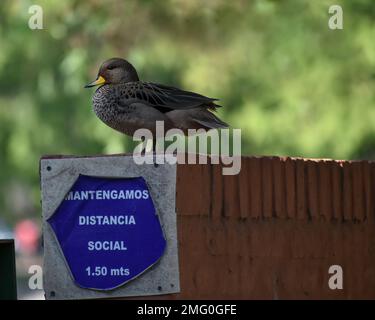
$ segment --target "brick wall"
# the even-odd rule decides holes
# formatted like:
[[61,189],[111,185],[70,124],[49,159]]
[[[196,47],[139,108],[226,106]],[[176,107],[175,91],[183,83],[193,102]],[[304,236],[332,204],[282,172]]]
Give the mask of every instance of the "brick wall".
[[[271,157],[242,157],[242,170],[238,176],[222,176],[221,165],[178,165],[176,210],[178,215],[178,228],[181,281],[181,293],[168,298],[246,299],[259,298],[271,299],[366,298],[375,299],[375,227],[373,194],[375,189],[375,163],[366,161],[342,161],[299,159]],[[342,266],[344,274],[344,290],[331,290],[328,286],[328,268],[335,263]]]

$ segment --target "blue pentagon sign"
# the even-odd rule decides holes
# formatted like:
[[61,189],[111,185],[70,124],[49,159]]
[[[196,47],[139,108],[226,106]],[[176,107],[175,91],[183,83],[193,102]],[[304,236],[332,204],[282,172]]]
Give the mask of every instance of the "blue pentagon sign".
[[139,276],[159,260],[165,251],[166,241],[149,190],[145,181],[142,177],[132,178],[106,178],[80,175],[60,205],[51,217],[47,220],[54,232],[75,283],[82,288],[101,290],[112,290]]

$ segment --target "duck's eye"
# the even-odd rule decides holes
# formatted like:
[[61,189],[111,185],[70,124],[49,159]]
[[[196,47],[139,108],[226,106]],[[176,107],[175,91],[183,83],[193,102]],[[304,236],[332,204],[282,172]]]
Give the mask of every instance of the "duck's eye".
[[116,66],[108,66],[107,68],[108,70],[112,70],[116,68]]

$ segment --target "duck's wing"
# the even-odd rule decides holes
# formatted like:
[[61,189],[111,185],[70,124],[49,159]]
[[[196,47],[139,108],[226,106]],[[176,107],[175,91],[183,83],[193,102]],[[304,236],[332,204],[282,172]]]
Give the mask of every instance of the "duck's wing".
[[135,103],[141,103],[155,108],[164,113],[174,110],[184,110],[198,108],[202,108],[214,110],[220,106],[213,103],[219,99],[216,99],[207,97],[193,92],[187,91],[174,87],[160,84],[145,82],[134,82],[130,83],[126,83],[121,91],[121,94],[119,98],[119,105],[127,105]]

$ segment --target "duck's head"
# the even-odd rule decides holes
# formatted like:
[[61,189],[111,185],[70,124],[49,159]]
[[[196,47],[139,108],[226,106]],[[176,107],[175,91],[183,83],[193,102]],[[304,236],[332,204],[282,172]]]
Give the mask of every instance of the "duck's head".
[[136,69],[127,61],[123,59],[119,58],[113,58],[103,62],[99,70],[96,80],[86,85],[85,88],[101,85],[108,84],[114,84],[130,82],[139,81],[138,75]]

